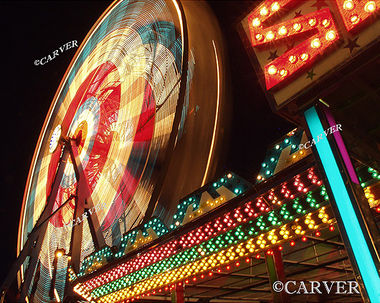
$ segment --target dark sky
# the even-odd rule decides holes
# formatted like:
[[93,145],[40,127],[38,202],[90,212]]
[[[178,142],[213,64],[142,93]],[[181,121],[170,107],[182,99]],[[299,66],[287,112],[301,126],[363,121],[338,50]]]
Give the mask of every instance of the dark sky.
[[[52,61],[42,66],[35,66],[34,61],[47,55],[67,42],[75,40],[80,44],[92,26],[111,1],[56,1],[22,2],[12,1],[0,3],[0,20],[2,41],[1,46],[1,62],[3,69],[1,77],[1,104],[3,108],[0,123],[2,131],[1,165],[0,186],[1,191],[0,214],[0,233],[3,238],[1,244],[0,281],[2,282],[11,264],[15,260],[16,252],[17,232],[22,199],[30,164],[41,128],[56,90],[77,48],[71,49],[61,54]],[[266,146],[293,128],[290,124],[272,113],[257,80],[256,76],[235,27],[237,21],[252,5],[253,1],[209,1],[220,23],[227,42],[232,89],[233,110],[230,142],[226,148],[228,152],[225,170],[229,169],[248,179],[254,178],[265,155]]]

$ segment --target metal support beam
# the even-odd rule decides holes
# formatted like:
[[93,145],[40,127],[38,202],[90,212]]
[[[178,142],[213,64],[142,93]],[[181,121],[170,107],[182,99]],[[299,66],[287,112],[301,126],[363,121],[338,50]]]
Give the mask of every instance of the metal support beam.
[[[5,298],[6,293],[26,259],[29,255],[29,261],[25,273],[24,280],[22,284],[19,302],[25,302],[25,298],[28,294],[38,262],[39,256],[46,232],[49,220],[67,204],[71,200],[75,198],[76,202],[75,204],[74,219],[83,217],[85,207],[91,210],[94,206],[90,193],[89,187],[80,160],[75,140],[68,140],[63,140],[64,145],[57,169],[45,207],[35,225],[33,229],[30,233],[19,255],[9,271],[7,276],[1,287],[1,301]],[[53,212],[54,204],[69,156],[71,157],[78,183],[76,196],[72,196]],[[83,220],[79,225],[73,225],[72,235],[69,255],[73,256],[73,268],[77,273],[79,270],[83,225]],[[95,248],[97,250],[106,245],[97,216],[87,216]]]
[[29,289],[38,260],[39,255],[43,242],[48,224],[48,219],[52,213],[53,208],[54,204],[64,172],[64,171],[69,154],[64,146],[62,154],[50,193],[47,200],[46,206],[40,217],[37,222],[38,230],[30,234],[19,257],[16,261],[16,266],[11,270],[10,274],[14,275],[13,278],[16,276],[17,272],[21,266],[25,259],[28,254],[30,257],[23,284],[22,285],[20,300],[24,302],[29,290]]
[[368,202],[366,206],[361,203],[359,197],[354,189],[354,184],[357,177],[352,167],[351,161],[348,154],[341,137],[335,136],[323,137],[325,133],[325,129],[331,128],[331,114],[319,104],[306,110],[304,114],[308,129],[307,133],[310,139],[315,143],[312,148],[318,164],[324,174],[325,183],[330,199],[333,211],[337,220],[342,237],[350,257],[351,263],[357,274],[356,278],[360,286],[364,302],[376,302],[380,296],[380,279],[379,275],[380,265],[379,255],[377,251],[374,239],[378,239],[379,235],[378,230],[371,228],[374,225],[372,216],[366,217],[365,215],[369,211],[364,211],[364,208],[369,208]]
[[74,213],[74,220],[80,219],[82,221],[74,222],[73,224],[69,255],[72,257],[70,263],[75,272],[79,272],[80,263],[84,216],[87,215],[87,219],[89,224],[93,242],[94,244],[95,250],[98,250],[106,245],[100,226],[98,219],[96,215],[92,216],[84,213],[85,209],[93,209],[94,205],[91,196],[91,192],[80,159],[77,146],[76,141],[72,139],[68,139],[66,142],[70,152],[70,156],[73,164],[77,182],[76,197]]

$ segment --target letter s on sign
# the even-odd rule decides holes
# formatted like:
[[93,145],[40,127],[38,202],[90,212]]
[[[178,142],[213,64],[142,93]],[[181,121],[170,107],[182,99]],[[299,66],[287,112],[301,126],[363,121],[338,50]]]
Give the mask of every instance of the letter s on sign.
[[[248,18],[248,25],[250,33],[252,46],[255,47],[269,45],[274,42],[282,41],[286,43],[285,38],[292,37],[301,33],[308,34],[313,34],[312,36],[264,66],[264,70],[266,86],[268,90],[281,83],[292,75],[302,70],[307,66],[320,59],[327,49],[339,40],[338,32],[329,8],[327,8],[285,21],[275,25],[273,19],[277,18],[278,12],[284,9],[288,10],[300,5],[304,1],[294,0],[266,0],[255,8]],[[337,13],[341,16],[348,31],[357,30],[367,18],[377,16],[376,12],[380,11],[380,0],[370,0],[366,1],[358,0],[335,0],[338,9]],[[338,15],[336,19],[339,20]]]
[[268,90],[280,83],[307,65],[311,64],[314,61],[339,39],[338,32],[329,9],[327,8],[277,24],[265,28],[262,24],[280,10],[294,5],[295,0],[285,0],[273,2],[272,0],[266,0],[254,10],[248,18],[250,32],[252,45],[257,46],[263,45],[304,33],[317,32],[309,38],[280,56],[265,66],[264,70],[266,85]]

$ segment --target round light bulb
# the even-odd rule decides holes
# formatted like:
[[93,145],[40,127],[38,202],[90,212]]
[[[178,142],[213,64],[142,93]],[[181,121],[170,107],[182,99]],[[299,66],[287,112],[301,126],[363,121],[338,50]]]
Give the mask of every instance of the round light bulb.
[[269,31],[268,33],[267,31],[266,38],[268,40],[273,40],[275,37],[275,35],[273,31]]
[[328,27],[329,27],[331,23],[330,20],[326,19],[325,18],[322,22],[322,25],[327,28]]
[[369,1],[365,4],[364,9],[367,13],[371,13],[375,11],[376,9],[376,5],[375,1]]
[[360,17],[358,15],[354,14],[355,15],[352,15],[350,19],[351,23],[356,24],[360,21]]
[[285,26],[281,26],[283,27],[280,27],[278,31],[279,35],[286,35],[288,31],[287,30]]
[[309,56],[307,53],[303,53],[303,55],[302,53],[300,57],[302,61],[304,61],[308,60]]
[[291,55],[291,57],[290,55],[288,59],[290,63],[295,63],[297,61],[297,57],[295,55]]
[[274,65],[270,65],[268,68],[268,73],[271,75],[273,75],[277,73],[277,69]]
[[311,26],[315,26],[317,23],[316,19],[314,18],[312,18],[308,20],[309,25]]
[[260,26],[261,22],[260,22],[259,18],[256,18],[252,20],[252,25],[253,27],[257,27]]
[[300,23],[296,23],[293,25],[293,29],[298,32],[299,31],[302,29],[302,25]]
[[289,72],[285,69],[281,69],[280,72],[279,71],[281,77],[285,77],[288,73]]
[[264,6],[265,7],[261,8],[260,13],[260,15],[264,16],[268,15],[269,12],[267,8]]
[[263,35],[261,34],[256,34],[255,38],[257,39],[255,40],[262,41],[263,39]]
[[271,10],[274,12],[278,11],[280,8],[280,6],[278,2],[274,2],[271,6]]
[[346,10],[352,10],[354,8],[354,4],[352,0],[346,0],[343,4],[343,8]]
[[320,42],[319,38],[316,38],[312,40],[311,43],[311,47],[314,48],[319,48],[321,46],[321,42]]
[[325,38],[327,39],[325,40],[331,41],[335,39],[336,38],[336,34],[335,31],[332,30],[327,32]]

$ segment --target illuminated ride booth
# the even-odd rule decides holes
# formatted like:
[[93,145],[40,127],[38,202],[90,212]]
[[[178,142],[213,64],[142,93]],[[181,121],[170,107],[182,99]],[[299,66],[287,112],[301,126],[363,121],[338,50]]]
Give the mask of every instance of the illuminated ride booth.
[[[273,110],[298,126],[270,145],[254,185],[230,171],[215,178],[218,150],[222,145],[221,124],[226,122],[224,111],[226,107],[222,39],[217,25],[207,6],[202,1],[115,1],[93,27],[76,54],[55,96],[36,149],[26,189],[19,232],[19,256],[2,288],[3,296],[17,272],[22,302],[240,302],[380,302],[379,252],[380,190],[380,125],[377,115],[380,78],[375,67],[379,63],[380,1],[339,0],[333,1],[298,1],[290,0],[253,2],[240,24],[241,35]],[[313,282],[329,282],[330,291],[313,292]]]

